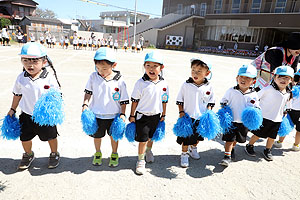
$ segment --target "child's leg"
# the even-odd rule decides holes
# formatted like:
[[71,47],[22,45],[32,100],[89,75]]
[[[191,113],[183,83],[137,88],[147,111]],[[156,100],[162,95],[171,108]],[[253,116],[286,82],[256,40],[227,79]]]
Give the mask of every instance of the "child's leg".
[[117,153],[118,145],[118,141],[113,140],[112,136],[110,136],[112,149],[112,153]]
[[32,152],[32,141],[31,140],[29,141],[22,141],[22,145],[24,150],[27,154],[31,154]]
[[100,152],[101,142],[101,138],[94,138],[94,143],[96,151],[96,152]]
[[[228,155],[229,157],[231,154],[231,152],[234,146],[234,142],[226,142],[225,145],[225,155],[229,154]],[[236,145],[236,142],[235,143]]]
[[53,139],[48,141],[51,151],[51,153],[57,153],[57,149],[58,145],[57,138]]
[[260,138],[258,136],[254,135],[253,135],[250,140],[249,143],[251,145],[252,145]]
[[300,132],[297,131],[295,137],[295,141],[294,145],[299,145],[300,141]]
[[279,137],[279,142],[282,143],[284,141],[285,137],[286,136],[282,137]]
[[269,138],[268,136],[266,146],[267,149],[271,149],[275,140],[276,139]]
[[148,142],[139,142],[138,151],[138,160],[144,160],[145,150],[146,152],[146,147]]

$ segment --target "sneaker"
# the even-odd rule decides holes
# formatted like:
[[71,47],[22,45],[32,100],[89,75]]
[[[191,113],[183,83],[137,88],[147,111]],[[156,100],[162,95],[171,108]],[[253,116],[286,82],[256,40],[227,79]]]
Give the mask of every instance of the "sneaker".
[[94,158],[92,163],[94,166],[98,166],[102,165],[102,153],[101,152],[97,152],[94,154]]
[[298,143],[298,145],[293,144],[293,147],[291,149],[294,151],[300,151],[300,147]]
[[110,159],[109,163],[109,167],[117,167],[119,164],[119,158],[118,153],[112,153]]
[[278,148],[282,148],[282,141],[281,143],[278,139],[278,141],[275,141],[273,145],[274,147]]
[[256,155],[255,156],[254,146],[249,144],[247,144],[245,148],[246,153],[250,156],[255,157]]
[[225,155],[223,159],[219,164],[223,166],[228,167],[231,161],[231,157],[226,155]]
[[235,160],[236,156],[235,158],[235,149],[233,148],[231,152],[231,160]]
[[188,147],[188,153],[192,158],[197,160],[200,159],[200,156],[197,150],[197,147],[190,145]]
[[270,149],[264,149],[263,153],[264,157],[267,161],[273,161],[273,157]]
[[146,150],[145,158],[146,162],[151,163],[155,162],[154,161],[154,157],[153,154],[151,150],[147,151]]
[[56,168],[59,164],[60,156],[59,152],[55,152],[57,153],[51,153],[49,157],[49,159],[48,168],[51,169]]
[[181,167],[186,168],[189,166],[189,158],[188,160],[189,156],[189,155],[185,153],[182,153],[181,156],[181,165],[180,163]]
[[145,160],[138,160],[136,164],[136,174],[141,175],[142,175],[146,172],[145,165],[146,164]]
[[31,164],[35,157],[34,158],[34,153],[33,151],[31,155],[30,155],[26,153],[23,153],[22,159],[18,167],[18,169],[23,170],[24,170],[30,167]]

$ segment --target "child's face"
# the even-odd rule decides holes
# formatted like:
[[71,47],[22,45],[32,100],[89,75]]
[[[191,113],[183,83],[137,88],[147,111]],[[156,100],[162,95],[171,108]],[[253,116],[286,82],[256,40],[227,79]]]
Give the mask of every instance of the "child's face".
[[161,71],[164,67],[164,66],[158,63],[154,62],[145,62],[144,66],[146,74],[148,75],[151,80],[157,80],[158,78],[158,76]]
[[203,83],[204,80],[206,76],[207,76],[211,73],[210,72],[207,67],[200,65],[195,65],[197,64],[193,65],[192,64],[191,71],[191,75],[193,80],[196,84],[200,84]]
[[115,67],[117,63],[115,63],[112,65],[108,64],[106,61],[102,60],[100,61],[96,61],[95,66],[96,64],[96,68],[98,72],[101,76],[105,78],[106,77],[112,74],[112,69],[115,68]]
[[249,88],[253,83],[254,79],[246,76],[237,76],[237,78],[236,78],[240,89],[243,91],[245,91],[249,89]]
[[279,75],[275,75],[274,80],[277,85],[278,86],[280,90],[284,90],[288,85],[291,81],[293,79],[289,76]]
[[35,77],[41,70],[45,65],[48,62],[45,59],[41,58],[21,58],[21,61],[26,71],[33,77]]

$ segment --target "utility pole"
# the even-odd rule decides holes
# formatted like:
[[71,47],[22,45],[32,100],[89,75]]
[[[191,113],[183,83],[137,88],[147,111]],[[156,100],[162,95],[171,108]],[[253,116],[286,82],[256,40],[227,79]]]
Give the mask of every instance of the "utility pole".
[[134,41],[135,46],[136,44],[136,22],[137,12],[136,14],[137,8],[137,0],[135,0],[135,9],[134,16],[135,14],[134,23],[134,40],[133,38]]

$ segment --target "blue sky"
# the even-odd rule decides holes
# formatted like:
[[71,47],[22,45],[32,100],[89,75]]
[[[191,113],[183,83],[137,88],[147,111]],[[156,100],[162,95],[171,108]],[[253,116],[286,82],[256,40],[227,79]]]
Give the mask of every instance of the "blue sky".
[[[99,19],[99,13],[106,11],[114,11],[121,10],[113,7],[109,7],[101,6],[90,3],[83,2],[79,0],[33,0],[39,4],[38,7],[44,9],[49,9],[53,11],[57,14],[58,18],[64,18],[68,19],[75,18],[82,18],[82,15],[86,19]],[[163,0],[137,0],[137,10],[140,11],[161,15],[162,11],[162,6]],[[134,10],[135,4],[135,0],[96,0],[94,1],[115,5],[121,7],[129,8]],[[153,17],[159,17],[157,16],[150,16]]]

